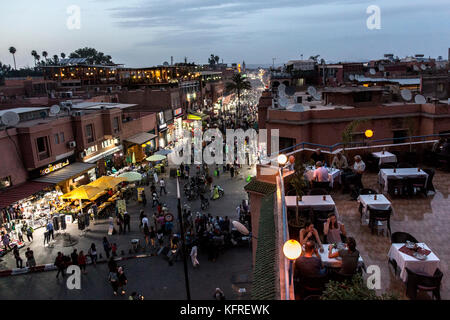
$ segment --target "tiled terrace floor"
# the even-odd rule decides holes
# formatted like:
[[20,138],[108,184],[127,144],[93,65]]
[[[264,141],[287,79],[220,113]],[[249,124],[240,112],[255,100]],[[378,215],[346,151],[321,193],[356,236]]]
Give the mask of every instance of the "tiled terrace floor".
[[[420,195],[408,198],[392,197],[388,196],[393,205],[394,214],[391,218],[391,232],[401,231],[410,233],[419,241],[427,244],[440,259],[440,268],[444,275],[442,283],[441,294],[441,299],[450,299],[450,277],[449,273],[450,253],[450,173],[437,170],[433,182],[436,190],[435,194],[430,193],[427,197]],[[405,286],[398,276],[394,276],[393,268],[388,263],[387,255],[391,245],[390,240],[386,235],[371,235],[369,227],[360,225],[360,215],[358,209],[358,202],[350,200],[349,194],[343,194],[338,189],[331,193],[337,205],[341,221],[345,224],[348,235],[353,236],[357,242],[357,248],[361,253],[366,265],[378,265],[381,269],[382,288],[380,293],[388,291],[397,293],[401,299],[405,299]],[[379,190],[378,181],[378,175],[373,173],[366,173],[363,178],[364,187]],[[424,299],[430,299],[432,293],[420,293],[417,298]]]

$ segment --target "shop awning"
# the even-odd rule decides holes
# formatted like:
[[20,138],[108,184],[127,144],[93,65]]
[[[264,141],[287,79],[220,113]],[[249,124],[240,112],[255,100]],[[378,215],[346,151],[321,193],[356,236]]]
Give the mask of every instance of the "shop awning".
[[208,116],[202,113],[196,112],[190,112],[187,117],[187,119],[192,120],[206,120],[204,119],[208,118]]
[[24,199],[48,187],[52,186],[52,184],[30,181],[24,183],[20,185],[15,186],[7,190],[0,193],[0,209],[12,204],[16,202]]
[[103,158],[117,152],[122,150],[124,146],[120,145],[111,149],[96,155],[86,160],[86,163],[93,164],[95,163],[102,158]]
[[134,143],[140,145],[145,143],[157,137],[155,134],[152,134],[144,132],[133,136],[129,138],[123,139],[129,142]]
[[86,171],[97,166],[94,164],[88,163],[76,162],[61,169],[55,172],[39,178],[33,181],[39,182],[57,184],[68,179],[73,178]]

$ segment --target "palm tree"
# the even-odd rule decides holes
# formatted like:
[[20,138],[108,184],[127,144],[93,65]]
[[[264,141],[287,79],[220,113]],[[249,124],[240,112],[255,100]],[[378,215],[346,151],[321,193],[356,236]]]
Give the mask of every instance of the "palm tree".
[[59,56],[55,54],[53,57],[54,63],[56,66],[58,63],[58,59],[59,61],[58,57]]
[[66,56],[65,53],[61,53],[60,55],[63,60]]
[[40,63],[40,57],[41,59],[40,55],[37,54],[35,58],[38,62],[37,65],[41,64]]
[[9,52],[13,55],[14,65],[14,69],[17,70],[16,65],[15,57],[16,49],[16,48],[11,46],[9,49]]
[[43,50],[42,54],[43,58],[44,56],[45,62],[47,62],[47,58],[48,54],[45,50],[44,52]]
[[226,84],[226,90],[229,92],[236,92],[238,96],[238,107],[236,119],[236,123],[237,123],[237,119],[240,115],[240,99],[242,91],[251,89],[251,85],[249,81],[244,78],[240,73],[235,73],[232,78],[232,82]]
[[36,68],[36,62],[37,58],[36,60],[37,52],[36,50],[32,50],[31,53],[31,54],[34,58],[35,66]]

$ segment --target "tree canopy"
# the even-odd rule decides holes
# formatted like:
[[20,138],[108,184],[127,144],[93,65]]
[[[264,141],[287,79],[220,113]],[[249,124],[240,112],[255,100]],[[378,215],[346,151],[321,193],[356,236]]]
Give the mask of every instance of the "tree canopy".
[[97,50],[93,48],[85,47],[86,48],[81,48],[74,51],[74,52],[70,53],[69,58],[87,58],[89,63],[92,64],[114,64],[110,55],[106,55],[102,52],[98,51]]

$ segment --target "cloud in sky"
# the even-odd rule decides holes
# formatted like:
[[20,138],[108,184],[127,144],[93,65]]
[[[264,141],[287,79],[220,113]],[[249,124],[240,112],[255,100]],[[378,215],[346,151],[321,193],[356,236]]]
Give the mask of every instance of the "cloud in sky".
[[[1,30],[9,30],[7,37],[0,41],[0,60],[10,64],[7,49],[11,44],[17,47],[19,60],[33,61],[27,52],[34,49],[69,53],[79,47],[90,45],[114,57],[116,61],[132,66],[159,64],[173,56],[180,62],[185,55],[189,60],[204,64],[211,53],[217,54],[227,62],[244,61],[248,63],[271,63],[273,56],[280,62],[299,57],[302,52],[305,56],[319,54],[327,60],[369,59],[378,57],[386,52],[392,52],[400,56],[408,54],[421,53],[432,56],[445,55],[450,42],[450,3],[446,0],[430,0],[426,1],[410,0],[339,0],[168,0],[78,0],[82,13],[82,29],[77,32],[68,32],[64,27],[66,16],[65,9],[74,1],[62,0],[52,7],[38,6],[30,0],[2,4],[2,9],[11,12],[10,17],[0,23]],[[378,5],[381,9],[381,30],[367,30],[366,25],[366,8],[370,5]],[[24,2],[33,7],[33,15],[23,13]],[[16,22],[17,28],[12,27]]]

